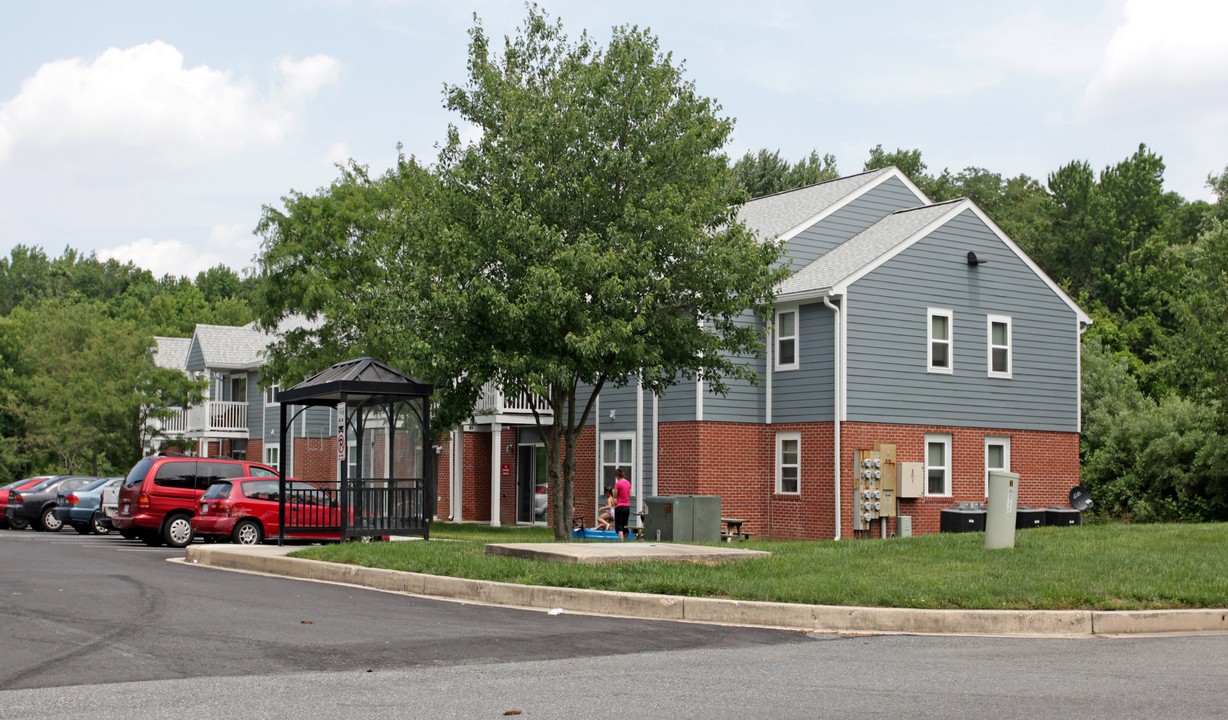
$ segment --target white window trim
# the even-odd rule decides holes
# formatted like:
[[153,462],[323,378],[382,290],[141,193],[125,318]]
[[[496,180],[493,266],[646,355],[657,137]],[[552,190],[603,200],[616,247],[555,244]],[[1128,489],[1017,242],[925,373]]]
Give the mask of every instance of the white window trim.
[[[775,315],[774,344],[775,370],[794,370],[800,368],[800,307],[794,306],[777,309]],[[790,338],[793,342],[793,362],[786,364],[781,363],[780,343]],[[781,315],[789,313],[793,314],[793,335],[785,337],[780,336]]]
[[[1012,377],[1013,363],[1013,333],[1011,316],[987,315],[986,323],[987,339],[987,369],[989,377],[1008,379]],[[996,347],[1005,347],[1007,355],[1007,368],[1005,372],[998,372],[993,369],[993,351]],[[996,323],[1006,324],[1006,346],[995,346],[993,340],[993,326]]]
[[[989,472],[992,470],[1002,470],[1010,472],[1011,468],[1010,438],[998,436],[985,436],[985,497],[988,498],[988,484]],[[989,463],[989,449],[991,445],[1002,445],[1004,449],[1003,458],[1004,467],[1000,468],[990,468]]]
[[[274,468],[279,469],[280,453],[280,443],[268,443],[263,446],[262,451],[262,458],[261,462]],[[270,451],[277,451],[278,455],[278,460],[270,460]]]
[[[775,464],[775,493],[785,495],[800,495],[801,485],[801,437],[800,432],[777,432],[776,437]],[[797,442],[798,456],[796,465],[797,471],[797,489],[793,491],[784,491],[782,486],[783,478],[783,443],[791,440]]]
[[[925,331],[926,343],[926,367],[928,373],[953,374],[954,358],[954,334],[953,313],[951,309],[927,308],[927,315]],[[947,318],[948,338],[944,341],[938,341],[947,343],[947,365],[943,367],[933,367],[933,349],[935,340],[932,334],[933,324],[932,319],[937,316]]]
[[[640,485],[641,481],[637,470],[638,466],[637,457],[638,447],[634,431],[601,432],[598,459],[597,496],[604,502],[603,485],[606,467],[624,467],[628,468],[626,479],[632,484],[632,497],[638,501],[642,495]],[[631,456],[624,462],[618,462],[616,457],[612,463],[605,456],[605,441],[615,440],[616,454],[618,441],[627,440],[631,441]]]
[[279,388],[279,384],[276,383],[262,390],[262,396],[265,407],[279,406],[281,404],[274,399]]
[[[948,497],[952,496],[953,474],[952,462],[953,464],[952,439],[950,435],[927,434],[924,439],[925,457],[924,471],[925,497]],[[929,477],[931,468],[936,466],[930,466],[929,447],[931,443],[940,443],[944,445],[945,473],[944,493],[930,493]]]

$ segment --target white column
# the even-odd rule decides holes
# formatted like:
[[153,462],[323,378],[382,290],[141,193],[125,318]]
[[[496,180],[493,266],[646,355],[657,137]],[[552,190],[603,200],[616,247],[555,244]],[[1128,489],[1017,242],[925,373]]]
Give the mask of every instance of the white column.
[[500,495],[501,491],[500,478],[502,445],[501,438],[501,424],[496,422],[491,424],[492,459],[491,482],[491,503],[490,526],[495,527],[500,526]]

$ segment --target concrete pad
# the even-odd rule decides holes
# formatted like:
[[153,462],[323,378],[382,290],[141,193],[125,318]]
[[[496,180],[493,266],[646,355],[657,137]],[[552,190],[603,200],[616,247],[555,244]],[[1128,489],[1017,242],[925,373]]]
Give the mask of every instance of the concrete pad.
[[716,563],[770,557],[770,552],[713,546],[702,546],[668,543],[627,542],[623,543],[494,543],[485,545],[485,553],[489,555],[580,564],[605,564],[646,561]]

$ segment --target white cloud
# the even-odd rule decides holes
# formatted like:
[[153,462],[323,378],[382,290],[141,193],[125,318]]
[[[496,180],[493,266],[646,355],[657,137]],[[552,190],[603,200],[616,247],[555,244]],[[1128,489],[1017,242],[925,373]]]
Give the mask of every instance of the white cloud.
[[213,227],[207,240],[200,245],[174,239],[160,240],[142,238],[126,245],[96,251],[98,258],[103,261],[113,258],[121,262],[132,262],[138,266],[150,270],[156,278],[167,274],[194,278],[198,273],[221,264],[226,265],[241,275],[252,265],[251,259],[258,248],[259,242],[242,224],[221,224]]
[[335,81],[339,74],[339,64],[337,60],[327,55],[317,54],[296,62],[289,58],[282,58],[278,64],[278,68],[285,77],[285,84],[283,91],[288,100],[298,100],[311,98],[324,86]]
[[1050,77],[1071,76],[1086,77],[1094,71],[1100,58],[1101,51],[1111,29],[1099,18],[1084,24],[1073,22],[1068,13],[1056,19],[1047,15],[1035,7],[1030,7],[997,25],[979,30],[966,45],[963,54],[970,61],[974,59],[978,62],[995,61],[1029,75]]
[[1228,83],[1228,44],[1222,34],[1228,24],[1228,4],[1217,0],[1128,0],[1123,11],[1124,17],[1105,49],[1095,74],[1086,87],[1082,100],[1082,109],[1092,117],[1112,117],[1127,113],[1138,119],[1177,124],[1190,129],[1222,125],[1228,117],[1228,95],[1223,92]]
[[185,67],[183,55],[171,45],[157,41],[125,49],[110,48],[91,62],[77,58],[49,61],[23,82],[18,96],[0,106],[0,164],[18,157],[50,174],[87,168],[94,171],[118,163],[186,164],[212,160],[251,146],[270,146],[281,142],[296,122],[294,104],[337,77],[336,61],[320,54],[298,62],[284,60],[279,64],[286,80],[282,96],[262,97],[253,82],[207,66]]

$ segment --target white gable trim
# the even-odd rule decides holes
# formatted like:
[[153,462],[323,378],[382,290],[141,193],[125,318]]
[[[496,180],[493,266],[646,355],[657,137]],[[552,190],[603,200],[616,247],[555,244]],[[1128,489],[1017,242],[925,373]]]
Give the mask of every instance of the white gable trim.
[[808,219],[779,235],[776,239],[782,243],[787,241],[851,203],[891,178],[897,178],[902,181],[909,190],[914,193],[924,206],[932,204],[928,198],[904,173],[893,165],[877,178],[863,185]]

